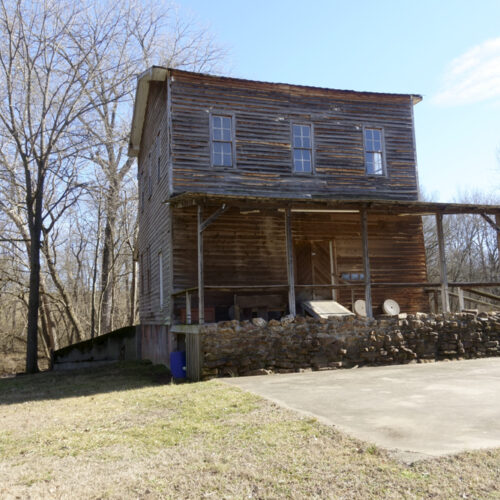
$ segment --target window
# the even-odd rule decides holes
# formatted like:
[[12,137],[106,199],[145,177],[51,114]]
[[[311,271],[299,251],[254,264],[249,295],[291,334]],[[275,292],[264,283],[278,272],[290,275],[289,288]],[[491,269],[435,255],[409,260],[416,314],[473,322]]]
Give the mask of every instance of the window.
[[155,149],[156,153],[157,171],[157,182],[160,182],[161,178],[161,149],[160,132],[158,132],[158,134],[156,138],[156,142]]
[[151,160],[151,153],[149,153],[148,158],[147,168],[148,176],[148,197],[149,199],[152,195],[152,170],[153,166]]
[[164,308],[163,307],[163,269],[162,252],[160,251],[158,255],[159,273],[159,293],[160,309]]
[[139,269],[140,275],[140,283],[141,295],[145,294],[144,293],[144,275],[145,271],[144,266],[144,255],[142,252],[140,255],[140,271]]
[[364,133],[365,167],[366,169],[366,173],[370,175],[385,175],[384,163],[383,142],[383,133],[382,129],[372,128],[365,128]]
[[145,185],[144,173],[141,173],[140,183],[141,189],[141,198],[140,202],[141,208],[141,214],[144,210],[145,200]]
[[341,279],[347,281],[364,281],[364,273],[352,272],[343,272],[341,275]]
[[213,166],[219,166],[230,167],[234,165],[233,136],[233,119],[231,116],[211,115],[211,161]]
[[149,246],[148,245],[146,258],[147,260],[147,294],[151,293],[151,247]]
[[313,158],[312,151],[312,129],[311,125],[292,124],[292,140],[293,164],[294,172],[299,173],[312,173]]

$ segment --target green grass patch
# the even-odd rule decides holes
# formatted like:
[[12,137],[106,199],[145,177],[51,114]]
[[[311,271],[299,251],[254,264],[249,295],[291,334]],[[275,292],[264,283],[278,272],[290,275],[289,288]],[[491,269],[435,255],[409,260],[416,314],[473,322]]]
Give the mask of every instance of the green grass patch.
[[498,450],[483,451],[421,462],[409,467],[394,460],[381,448],[354,440],[315,420],[278,407],[258,397],[216,381],[177,385],[158,382],[167,380],[165,368],[143,363],[120,363],[93,370],[62,373],[46,373],[0,380],[0,497],[130,498],[495,498],[499,477],[500,454]]

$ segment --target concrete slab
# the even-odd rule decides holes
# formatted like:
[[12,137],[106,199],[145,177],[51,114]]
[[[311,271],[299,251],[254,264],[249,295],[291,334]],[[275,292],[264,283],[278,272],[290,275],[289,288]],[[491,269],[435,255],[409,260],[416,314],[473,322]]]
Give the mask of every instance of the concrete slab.
[[437,456],[475,449],[500,447],[500,358],[486,359],[352,369],[223,379],[228,383],[262,396],[284,406],[313,416],[355,437],[398,452],[402,458],[411,460],[431,456]]

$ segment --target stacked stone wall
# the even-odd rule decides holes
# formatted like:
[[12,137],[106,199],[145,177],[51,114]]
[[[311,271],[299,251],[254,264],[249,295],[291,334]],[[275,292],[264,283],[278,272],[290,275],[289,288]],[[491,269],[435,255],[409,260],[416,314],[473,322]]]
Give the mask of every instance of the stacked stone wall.
[[266,321],[260,318],[249,321],[230,321],[202,326],[203,378],[214,377],[274,373],[285,373],[308,370],[320,370],[369,365],[373,366],[417,362],[430,362],[446,359],[465,359],[500,355],[500,313],[463,313],[444,316],[418,313],[404,318],[385,318],[369,320],[355,317],[317,319],[300,317]]

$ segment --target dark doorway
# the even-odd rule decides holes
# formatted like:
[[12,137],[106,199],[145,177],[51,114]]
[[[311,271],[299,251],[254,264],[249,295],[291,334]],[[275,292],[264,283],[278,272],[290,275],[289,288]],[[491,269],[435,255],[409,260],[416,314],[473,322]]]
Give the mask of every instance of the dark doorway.
[[[304,240],[302,241],[294,241],[296,285],[328,285],[336,283],[336,266],[335,243],[333,240]],[[336,300],[336,294],[335,289],[326,287],[316,288],[303,288],[297,287],[297,295],[298,301],[309,300]]]

